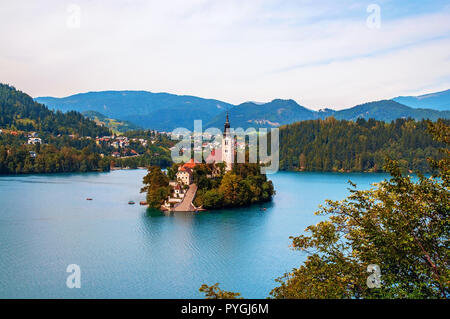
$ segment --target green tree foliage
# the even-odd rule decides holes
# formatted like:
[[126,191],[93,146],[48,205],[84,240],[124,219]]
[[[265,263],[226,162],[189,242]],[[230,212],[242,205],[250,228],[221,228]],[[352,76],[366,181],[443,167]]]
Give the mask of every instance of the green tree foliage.
[[[438,170],[438,174],[435,174],[434,177],[441,177],[443,181],[443,185],[447,187],[449,186],[448,182],[450,179],[450,151],[448,147],[446,148],[441,148],[440,151],[444,157],[439,160],[433,159],[429,159],[431,163],[432,167]],[[429,122],[429,132],[434,136],[437,141],[444,143],[449,146],[450,142],[450,131],[448,128],[448,123],[440,120],[435,123]]]
[[260,166],[256,164],[250,164],[236,164],[232,171],[226,172],[212,178],[213,170],[213,166],[209,164],[197,165],[194,170],[194,181],[197,185],[198,189],[194,204],[198,207],[202,206],[203,208],[212,209],[239,207],[250,205],[256,203],[270,201],[275,193],[273,185],[271,181],[267,179],[266,175],[260,173]]
[[240,293],[229,292],[223,290],[219,287],[219,283],[217,283],[211,286],[204,284],[199,288],[199,291],[205,294],[205,298],[208,299],[243,299],[240,297]]
[[223,207],[224,205],[224,195],[217,189],[212,189],[206,191],[203,196],[203,206],[206,208],[214,208]]
[[169,154],[164,153],[164,150],[160,150],[159,152],[146,151],[139,156],[134,156],[122,158],[114,159],[114,165],[117,167],[128,168],[132,168],[132,169],[140,167],[156,166],[163,167],[167,167],[171,165],[172,161]]
[[178,171],[179,164],[175,163],[173,163],[172,166],[168,167],[167,170],[167,175],[170,180],[176,180],[176,174]]
[[156,166],[152,166],[148,168],[148,174],[143,178],[143,182],[144,186],[141,190],[141,192],[147,192],[147,201],[148,205],[152,208],[159,209],[164,202],[164,201],[169,195],[171,190],[169,184],[169,180],[167,176],[162,172],[160,167]]
[[[442,141],[434,141],[427,131],[428,125],[427,121],[416,121],[409,119],[398,119],[389,123],[380,121],[359,119],[355,122],[343,120],[339,121],[331,117],[324,120],[315,120],[305,121],[281,127],[280,132],[280,170],[332,171],[381,171],[387,156],[398,161],[404,170],[419,171],[430,174],[431,168],[427,161],[427,157],[439,158],[443,156],[437,150],[443,146]],[[448,120],[442,123],[448,124]]]
[[241,194],[245,195],[247,190],[246,188],[244,191],[245,184],[241,183],[243,179],[239,176],[231,172],[227,172],[224,176],[218,190],[223,194],[224,202],[224,206],[230,207],[234,205],[239,206],[240,202],[245,200],[248,198],[241,198],[240,196]]
[[[411,177],[402,175],[397,161],[389,161],[384,168],[391,173],[391,179],[383,181],[370,190],[359,191],[352,188],[350,197],[341,201],[330,201],[316,213],[330,218],[306,229],[310,234],[292,238],[294,248],[309,253],[308,258],[303,265],[278,279],[281,285],[272,291],[271,295],[276,298],[448,298],[450,281],[449,254],[450,207],[448,186],[449,180],[449,152],[445,148],[446,157],[435,163],[439,169],[437,175],[427,178],[420,174],[417,182],[413,181]],[[381,269],[381,288],[368,288],[366,283],[368,275],[367,268],[369,264],[377,264]],[[437,124],[431,124],[431,129],[440,141],[449,142],[450,127],[440,120]]]
[[0,135],[0,174],[44,173],[82,172],[91,171],[108,171],[110,168],[110,162],[108,158],[101,156],[95,146],[94,142],[79,149],[69,146],[49,144],[39,145],[24,145],[23,138],[5,135]]

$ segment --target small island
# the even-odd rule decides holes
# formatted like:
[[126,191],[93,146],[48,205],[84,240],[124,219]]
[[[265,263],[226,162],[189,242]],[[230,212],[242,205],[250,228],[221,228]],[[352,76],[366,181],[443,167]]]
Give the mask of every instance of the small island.
[[197,163],[192,159],[186,163],[174,164],[164,172],[157,166],[148,167],[148,173],[143,179],[144,187],[140,190],[147,193],[146,202],[150,208],[158,209],[164,211],[198,211],[210,209],[232,208],[248,206],[253,204],[271,201],[275,193],[273,185],[266,175],[261,173],[261,165],[254,163],[234,163],[235,153],[235,141],[230,132],[230,123],[227,115],[221,149],[212,151],[209,157],[203,163]]

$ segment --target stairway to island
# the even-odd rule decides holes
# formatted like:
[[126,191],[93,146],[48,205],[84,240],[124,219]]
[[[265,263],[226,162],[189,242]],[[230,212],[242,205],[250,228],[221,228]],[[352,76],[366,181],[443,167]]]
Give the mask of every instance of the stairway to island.
[[181,203],[174,208],[173,211],[182,212],[189,212],[194,211],[196,210],[192,202],[195,197],[195,196],[197,189],[197,185],[195,184],[191,184]]

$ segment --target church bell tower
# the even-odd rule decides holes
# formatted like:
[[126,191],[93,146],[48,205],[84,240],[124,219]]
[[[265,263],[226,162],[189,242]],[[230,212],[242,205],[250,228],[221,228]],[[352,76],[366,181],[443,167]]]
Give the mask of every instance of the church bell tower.
[[234,139],[230,132],[230,125],[229,120],[228,113],[227,111],[226,121],[224,126],[224,130],[222,142],[222,159],[225,164],[225,168],[227,172],[228,171],[232,170],[234,161],[235,154],[234,151]]

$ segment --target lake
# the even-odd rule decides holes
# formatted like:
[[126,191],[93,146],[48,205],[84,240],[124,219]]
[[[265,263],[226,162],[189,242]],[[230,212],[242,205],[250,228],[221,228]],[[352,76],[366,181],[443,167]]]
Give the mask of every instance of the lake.
[[[325,199],[341,199],[348,195],[348,179],[358,184],[358,189],[366,189],[373,183],[383,180],[388,175],[360,173],[344,174],[334,173],[282,172],[268,176],[273,182],[277,193],[272,203],[242,209],[165,215],[138,205],[128,205],[129,199],[139,203],[145,196],[139,193],[145,170],[123,170],[101,173],[7,176],[0,177],[0,298],[203,298],[198,289],[203,283],[212,284],[219,282],[224,290],[240,292],[244,298],[266,298],[277,283],[273,280],[300,265],[306,254],[291,250],[289,236],[301,234],[306,227],[321,220],[313,214]],[[81,289],[69,289],[66,285],[67,274],[66,269],[69,264],[78,264],[81,269]]]

